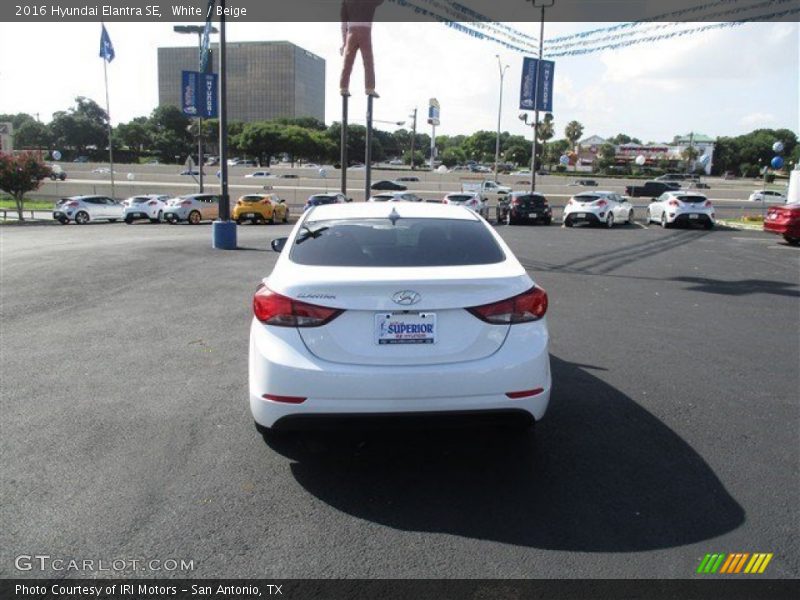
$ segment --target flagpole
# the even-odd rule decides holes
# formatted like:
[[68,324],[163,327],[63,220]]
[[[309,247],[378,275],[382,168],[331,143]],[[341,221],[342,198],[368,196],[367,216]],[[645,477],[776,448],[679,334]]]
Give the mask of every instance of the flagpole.
[[107,66],[108,60],[103,58],[105,90],[107,114],[108,122],[107,121],[108,129],[109,153],[111,188],[111,195],[112,199],[115,199],[115,187],[114,170],[113,153],[112,132],[109,95],[107,71]]

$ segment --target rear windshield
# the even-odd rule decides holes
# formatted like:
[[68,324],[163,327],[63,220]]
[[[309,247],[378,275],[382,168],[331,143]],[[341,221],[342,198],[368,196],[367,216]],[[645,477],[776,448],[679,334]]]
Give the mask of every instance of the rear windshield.
[[377,195],[373,197],[374,202],[375,201],[383,202],[385,201],[389,201],[393,199],[393,196],[387,195]]
[[505,259],[504,253],[484,224],[478,220],[404,218],[393,221],[387,219],[359,219],[310,221],[299,233],[290,253],[290,259],[297,264],[320,266],[410,267],[479,265],[500,263]]
[[262,196],[250,195],[248,196],[243,196],[241,199],[242,201],[250,203],[251,202],[258,202],[262,200]]
[[148,202],[149,198],[143,197],[137,197],[133,199],[133,203],[135,204],[139,204]]
[[335,198],[328,196],[313,196],[309,198],[309,203],[313,205],[323,205],[328,204],[335,203]]
[[447,198],[448,202],[462,203],[470,200],[474,197],[470,195],[448,195]]
[[540,206],[544,204],[545,200],[544,196],[536,195],[523,195],[519,196],[514,196],[512,201],[516,202],[520,207],[526,208],[532,206]]
[[701,196],[678,196],[677,199],[683,202],[688,203],[704,203],[706,200],[706,198]]
[[590,195],[592,196],[576,196],[575,199],[577,202],[590,203],[596,201],[600,199],[600,197],[595,195]]

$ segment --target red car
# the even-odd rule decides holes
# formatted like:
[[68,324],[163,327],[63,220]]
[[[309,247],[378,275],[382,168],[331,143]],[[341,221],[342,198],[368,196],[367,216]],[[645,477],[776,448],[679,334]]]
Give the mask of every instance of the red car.
[[765,218],[763,227],[765,231],[771,232],[783,236],[788,243],[794,245],[800,245],[800,203],[786,204],[788,205],[770,207]]

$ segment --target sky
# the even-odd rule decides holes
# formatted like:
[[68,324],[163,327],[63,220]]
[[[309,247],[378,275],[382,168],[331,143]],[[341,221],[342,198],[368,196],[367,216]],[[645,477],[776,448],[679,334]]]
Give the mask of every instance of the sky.
[[[588,55],[555,59],[554,110],[556,137],[562,137],[565,125],[573,119],[584,124],[584,137],[595,134],[606,137],[622,132],[646,141],[663,142],[691,131],[712,136],[737,135],[762,127],[800,129],[800,26],[796,23],[753,23]],[[496,130],[500,87],[498,58],[509,65],[504,78],[501,129],[529,137],[530,129],[517,118],[522,55],[490,41],[478,40],[438,23],[377,23],[373,24],[373,42],[377,68],[377,89],[381,97],[375,104],[375,119],[410,124],[409,116],[414,106],[419,109],[418,131],[431,132],[425,120],[429,98],[436,97],[441,105],[441,122],[437,134],[468,134],[481,129]],[[76,96],[88,96],[104,106],[103,61],[98,57],[100,23],[0,23],[0,113],[38,113],[42,121],[49,121],[53,112],[71,107]],[[150,113],[157,104],[157,47],[196,45],[196,37],[173,33],[173,23],[111,23],[107,26],[117,57],[108,67],[112,123],[119,123]],[[340,119],[338,87],[340,34],[339,23],[228,23],[228,41],[288,40],[326,59],[326,124]],[[351,81],[351,123],[367,111],[359,58]],[[596,28],[599,23],[546,23],[545,38]],[[514,28],[538,36],[539,23],[514,23]],[[391,131],[399,127],[379,122],[376,127]]]

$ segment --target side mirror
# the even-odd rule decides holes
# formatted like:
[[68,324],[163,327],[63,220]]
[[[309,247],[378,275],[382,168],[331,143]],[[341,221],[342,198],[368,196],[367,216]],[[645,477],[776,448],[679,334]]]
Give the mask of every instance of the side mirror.
[[286,236],[281,238],[276,238],[271,241],[271,247],[273,251],[280,253],[284,248],[287,242],[288,238]]
[[283,204],[287,201],[286,200],[281,198],[280,200],[279,198],[279,203],[282,204]]
[[346,200],[347,202],[351,202],[353,201],[352,198],[347,198]]

